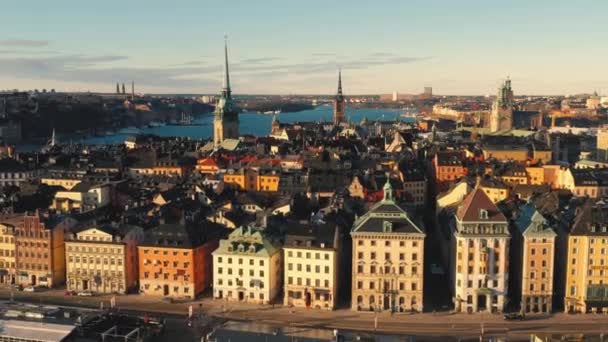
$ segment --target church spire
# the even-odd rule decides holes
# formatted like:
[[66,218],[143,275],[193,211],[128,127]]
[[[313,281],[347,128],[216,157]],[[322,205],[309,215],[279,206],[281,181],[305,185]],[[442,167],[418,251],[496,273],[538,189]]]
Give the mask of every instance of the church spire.
[[340,95],[342,95],[342,90],[341,73],[341,69],[339,69],[339,73],[338,88],[337,94]]
[[57,143],[56,138],[55,128],[53,128],[52,133],[50,144],[50,146],[56,146]]
[[227,40],[227,36],[225,36],[225,72],[223,84],[223,91],[226,96],[230,96],[231,91],[230,87],[229,70],[228,59]]

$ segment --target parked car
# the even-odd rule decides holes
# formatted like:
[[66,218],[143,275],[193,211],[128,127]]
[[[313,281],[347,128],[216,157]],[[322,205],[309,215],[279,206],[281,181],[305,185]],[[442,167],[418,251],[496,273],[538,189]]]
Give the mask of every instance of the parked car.
[[37,288],[33,286],[28,286],[23,289],[24,292],[37,292]]
[[524,320],[524,315],[523,315],[519,313],[508,313],[504,315],[504,319],[507,320]]
[[81,291],[77,292],[77,296],[85,297],[89,297],[93,296],[93,295],[92,291],[84,290],[86,291]]

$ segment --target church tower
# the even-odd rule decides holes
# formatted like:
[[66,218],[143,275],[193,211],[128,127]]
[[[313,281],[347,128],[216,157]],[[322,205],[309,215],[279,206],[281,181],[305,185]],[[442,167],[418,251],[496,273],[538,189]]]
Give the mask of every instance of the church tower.
[[334,104],[333,119],[334,125],[338,125],[343,122],[345,122],[345,100],[342,92],[341,75],[341,71],[339,71],[338,89],[336,95],[334,99]]
[[508,77],[504,84],[498,89],[498,93],[495,101],[493,102],[490,117],[490,131],[495,132],[503,130],[511,130],[513,125],[513,113],[514,101],[513,92],[511,86],[511,81]]
[[227,39],[225,42],[225,65],[223,87],[221,94],[217,102],[214,115],[214,144],[217,148],[226,139],[239,139],[239,119],[237,110],[231,95],[228,61],[227,44]]

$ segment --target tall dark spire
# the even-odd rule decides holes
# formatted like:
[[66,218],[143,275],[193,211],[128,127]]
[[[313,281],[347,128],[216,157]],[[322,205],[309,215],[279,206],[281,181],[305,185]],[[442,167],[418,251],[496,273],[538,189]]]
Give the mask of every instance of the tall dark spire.
[[230,87],[229,70],[228,60],[227,43],[227,36],[225,36],[225,72],[223,84],[223,92],[226,96],[230,96],[231,91]]
[[338,88],[337,94],[340,95],[342,95],[342,91],[341,74],[341,69],[339,69],[339,73]]

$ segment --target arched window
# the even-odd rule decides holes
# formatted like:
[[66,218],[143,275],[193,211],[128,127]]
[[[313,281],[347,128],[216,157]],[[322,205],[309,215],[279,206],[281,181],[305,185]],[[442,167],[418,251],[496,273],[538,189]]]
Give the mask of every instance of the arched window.
[[413,296],[411,300],[411,305],[413,306],[417,304],[417,301],[415,296]]
[[369,298],[369,304],[372,305],[375,303],[375,298],[372,294]]
[[357,298],[357,302],[358,304],[362,304],[363,302],[363,298],[362,296],[358,296]]

